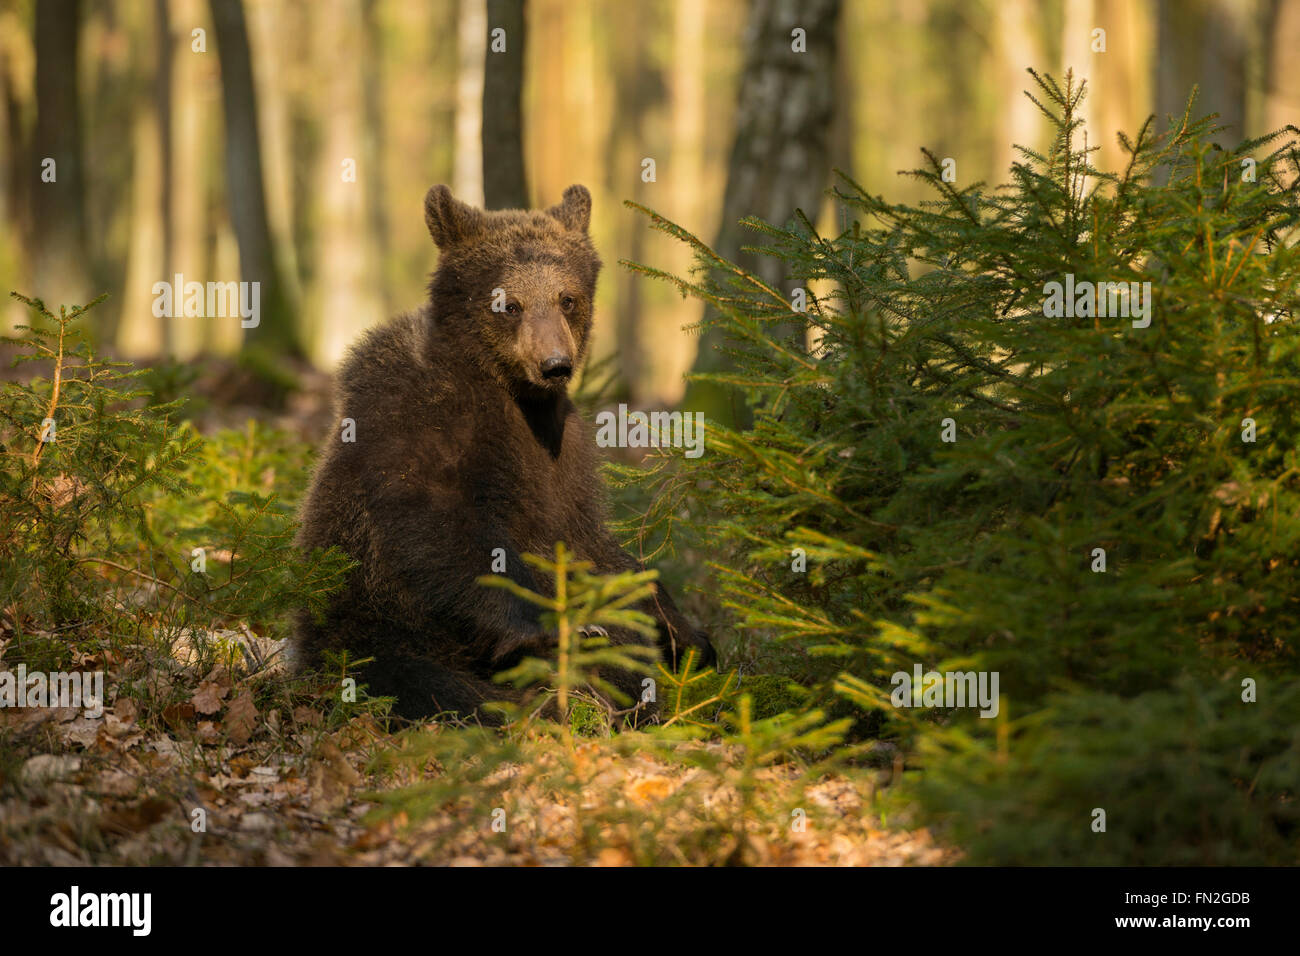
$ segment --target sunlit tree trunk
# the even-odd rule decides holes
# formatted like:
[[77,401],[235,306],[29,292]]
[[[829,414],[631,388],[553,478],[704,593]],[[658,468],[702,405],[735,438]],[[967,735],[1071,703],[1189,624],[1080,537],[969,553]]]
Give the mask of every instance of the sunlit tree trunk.
[[[295,179],[310,167],[295,167],[292,139],[294,134],[293,97],[295,81],[296,62],[322,63],[310,57],[311,26],[328,13],[326,7],[279,3],[259,3],[246,6],[251,49],[277,49],[277,55],[258,57],[256,78],[258,126],[262,139],[261,147],[268,226],[287,299],[291,304],[300,302],[298,249],[292,240],[295,202],[300,198],[295,194]],[[338,59],[336,50],[324,61],[328,66],[313,66],[313,75],[305,81],[313,106],[323,113],[328,111],[328,101],[320,108],[320,92]],[[297,60],[286,43],[295,42],[300,35],[307,39],[297,49],[303,51],[303,60]],[[301,338],[304,323],[296,323]],[[355,42],[355,33],[347,42]],[[312,177],[302,175],[309,183]]]
[[[717,214],[711,199],[721,199],[720,190],[710,195],[711,178],[721,182],[720,173],[707,162],[710,143],[710,96],[715,93],[708,81],[712,62],[710,16],[720,16],[719,7],[690,0],[677,0],[673,3],[672,66],[663,72],[668,85],[671,139],[670,171],[655,207],[675,221],[696,228]],[[684,388],[683,376],[694,358],[696,339],[681,330],[699,318],[694,301],[673,297],[648,308],[641,325],[657,345],[646,354],[646,366],[640,385],[647,406],[657,407],[675,404],[681,400]],[[691,250],[681,243],[658,244],[649,254],[675,274],[685,274],[693,266]],[[619,210],[619,222],[629,222],[639,242],[646,238],[644,221]]]
[[[1132,138],[1151,112],[1149,66],[1154,27],[1151,11],[1144,5],[1122,0],[1067,0],[1062,41],[1062,76],[1067,68],[1074,71],[1076,81],[1087,80],[1087,94],[1081,110],[1093,165],[1100,169],[1122,168],[1128,159],[1117,140],[1121,130]],[[1040,131],[1045,120],[1035,111],[1034,121]],[[1075,147],[1083,146],[1083,139],[1078,139]]]
[[[17,228],[8,235],[0,238],[18,257],[26,254],[21,238],[29,234],[29,211],[26,201],[32,192],[26,174],[32,168],[25,146],[24,106],[19,97],[15,73],[14,40],[21,35],[19,19],[16,10],[0,7],[0,129],[5,140],[0,144],[0,223],[13,223]],[[13,312],[21,317],[20,307],[11,301],[0,305],[0,313]]]
[[487,27],[486,0],[460,0],[458,24],[458,55],[459,67],[457,73],[455,127],[455,149],[453,165],[453,191],[458,198],[472,205],[482,206],[484,193],[482,142],[484,73]]
[[1107,94],[1102,98],[1099,117],[1100,133],[1104,135],[1102,161],[1112,168],[1119,167],[1128,160],[1118,144],[1117,134],[1121,129],[1132,139],[1151,112],[1152,80],[1147,52],[1154,42],[1155,29],[1153,12],[1148,6],[1123,0],[1099,0],[1101,22],[1108,29],[1109,45],[1106,56],[1110,58],[1104,79]]
[[[672,183],[679,174],[670,164],[670,159],[646,133],[646,117],[653,105],[652,94],[660,88],[662,79],[650,57],[646,37],[631,30],[617,30],[611,40],[608,66],[613,84],[615,108],[606,149],[609,192],[616,201],[628,199],[653,205],[648,191],[658,189],[659,178]],[[635,274],[621,273],[614,277],[616,309],[613,319],[618,370],[628,398],[637,404],[643,399],[643,381],[647,365],[643,325],[644,312],[643,281]],[[629,216],[616,216],[619,227],[618,245],[633,262],[642,260],[646,234],[645,224]],[[654,161],[654,186],[646,182],[649,172],[645,160]]]
[[[176,272],[203,281],[217,277],[213,269],[211,241],[208,234],[210,198],[218,177],[219,150],[213,149],[217,124],[214,103],[201,93],[212,72],[214,62],[191,52],[192,28],[207,26],[202,0],[168,0],[175,26],[178,55],[174,59],[172,94],[173,118],[172,127],[173,183],[168,215],[173,234],[169,268],[162,278],[172,278]],[[207,318],[172,321],[170,340],[177,359],[188,359],[198,353],[215,327]]]
[[[382,281],[369,225],[370,198],[367,194],[371,178],[359,148],[364,137],[363,105],[365,101],[363,73],[367,65],[354,58],[336,63],[321,91],[327,107],[323,112],[324,136],[317,176],[317,263],[309,311],[320,334],[312,349],[314,357],[327,366],[337,361],[361,331],[383,320],[384,306],[380,291]],[[323,63],[355,37],[363,24],[359,0],[336,0],[318,11],[314,19],[316,46],[313,60]]]
[[[173,124],[172,45],[168,0],[154,0],[149,27],[153,34],[154,57],[151,63],[153,98],[133,100],[135,113],[132,125],[131,169],[129,219],[130,225],[125,274],[121,299],[121,317],[114,334],[116,346],[121,355],[137,359],[152,359],[171,352],[176,329],[203,320],[185,317],[179,305],[174,303],[176,316],[153,315],[154,283],[174,280],[174,224],[171,213],[173,194],[172,128]],[[188,278],[202,280],[201,276],[192,275]]]
[[1033,79],[1025,70],[1032,68],[1042,72],[1048,68],[1041,18],[1038,5],[1029,0],[1004,0],[995,6],[997,18],[994,48],[994,75],[999,78],[995,97],[997,130],[994,142],[993,182],[1009,181],[1012,164],[1026,160],[1014,147],[1037,148],[1046,120],[1024,93],[1033,87]]
[[[565,187],[576,180],[574,142],[568,137],[575,104],[571,94],[571,78],[567,70],[548,68],[547,63],[568,63],[581,43],[570,31],[578,5],[558,0],[532,0],[528,6],[528,46],[539,53],[539,67],[534,73],[525,110],[529,115],[527,161],[527,179],[540,204],[552,202]],[[614,92],[619,89],[617,74],[611,71],[603,80]],[[614,102],[619,102],[616,91],[613,95]],[[613,124],[619,120],[616,116],[611,118]]]
[[1064,87],[1066,73],[1072,73],[1075,87],[1085,82],[1088,92],[1077,114],[1085,122],[1081,133],[1076,133],[1075,148],[1095,147],[1106,138],[1100,124],[1100,104],[1105,92],[1104,76],[1108,54],[1094,50],[1094,30],[1099,27],[1096,0],[1066,0],[1062,40],[1062,63],[1058,80]]
[[1270,132],[1287,125],[1300,126],[1300,73],[1296,66],[1297,51],[1300,51],[1300,0],[1272,0],[1268,10],[1267,27],[1268,49],[1265,100],[1265,129],[1256,132]]
[[[174,160],[173,67],[175,38],[172,32],[168,0],[155,0],[155,24],[157,51],[155,90],[160,175],[159,180],[159,215],[161,226],[159,266],[162,278],[171,275],[175,254],[175,223],[172,215],[174,198]],[[174,337],[176,322],[164,322],[162,329],[162,349],[167,354],[172,354],[175,346]]]
[[[172,276],[162,271],[165,256],[162,239],[163,221],[160,205],[160,182],[163,176],[158,147],[158,118],[153,104],[146,100],[138,103],[131,136],[133,162],[130,186],[130,229],[122,296],[122,316],[116,330],[116,346],[121,355],[135,359],[151,359],[161,354],[164,347],[165,328],[172,324],[207,320],[184,317],[180,290],[173,290],[173,306],[176,317],[158,317],[153,314],[153,285],[160,280],[172,281]],[[202,275],[186,278],[202,281]]]
[[386,117],[384,97],[385,51],[378,11],[378,0],[362,0],[362,19],[364,40],[363,111],[364,134],[362,148],[362,164],[367,190],[367,219],[373,252],[378,262],[377,274],[379,285],[377,291],[385,313],[392,312],[394,304],[387,272],[391,257],[391,242],[387,211],[387,180],[385,163]]

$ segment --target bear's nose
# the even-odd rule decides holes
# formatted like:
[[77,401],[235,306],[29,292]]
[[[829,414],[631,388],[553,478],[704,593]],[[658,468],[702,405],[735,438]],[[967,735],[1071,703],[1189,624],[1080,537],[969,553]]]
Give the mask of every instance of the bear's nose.
[[541,364],[541,371],[544,378],[549,379],[567,378],[571,375],[572,367],[570,359],[566,356],[557,353],[545,359]]

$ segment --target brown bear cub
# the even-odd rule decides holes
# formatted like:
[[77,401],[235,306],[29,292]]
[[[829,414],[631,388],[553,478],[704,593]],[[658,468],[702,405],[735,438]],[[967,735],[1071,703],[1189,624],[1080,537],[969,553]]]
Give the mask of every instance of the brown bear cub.
[[[531,590],[551,594],[554,586],[520,559],[525,551],[550,556],[559,540],[603,574],[640,567],[607,530],[594,439],[566,393],[567,384],[584,362],[600,261],[588,235],[591,200],[586,187],[568,187],[561,203],[542,212],[521,210],[486,212],[457,201],[446,186],[433,187],[425,198],[426,224],[441,253],[426,305],[365,334],[341,364],[336,382],[334,431],[324,447],[301,513],[300,548],[338,546],[359,564],[320,622],[304,611],[298,615],[294,646],[296,664],[316,667],[327,649],[375,658],[362,677],[372,694],[397,697],[396,713],[415,719],[447,711],[470,717],[484,700],[505,698],[508,690],[490,679],[525,655],[544,655],[555,639],[543,627],[536,607],[503,590],[476,584],[504,554],[505,574]],[[704,662],[713,662],[712,648],[661,588],[643,609],[658,621],[658,645],[669,662],[695,646]],[[641,699],[639,676],[609,675],[634,700]],[[610,633],[615,642],[640,640],[630,633]]]

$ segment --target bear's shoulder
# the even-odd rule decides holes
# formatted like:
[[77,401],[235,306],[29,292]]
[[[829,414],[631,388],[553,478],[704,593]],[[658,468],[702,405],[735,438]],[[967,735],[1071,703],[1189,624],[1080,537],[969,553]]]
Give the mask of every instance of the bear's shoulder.
[[455,362],[434,360],[430,357],[437,351],[430,348],[430,337],[434,333],[427,307],[417,311],[403,314],[383,324],[367,330],[348,352],[336,371],[336,399],[341,413],[358,406],[393,408],[403,407],[409,412],[419,410],[426,412],[453,399],[466,383],[458,380]]
[[427,316],[420,311],[400,315],[381,325],[368,329],[348,351],[337,370],[337,380],[341,389],[345,391],[361,387],[396,376],[400,379],[406,379],[426,365],[424,346],[427,334]]
[[413,469],[436,475],[463,464],[466,456],[490,444],[491,436],[482,432],[488,412],[462,357],[450,355],[436,343],[437,334],[427,306],[367,330],[350,349],[336,371],[334,403],[335,418],[342,426],[352,422],[354,441],[334,446],[339,461],[369,471],[396,468],[404,473]]

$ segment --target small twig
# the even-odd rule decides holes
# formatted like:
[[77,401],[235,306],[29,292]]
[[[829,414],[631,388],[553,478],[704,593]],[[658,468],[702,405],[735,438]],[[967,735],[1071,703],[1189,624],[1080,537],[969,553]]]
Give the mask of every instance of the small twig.
[[[67,318],[65,313],[60,320],[57,353],[55,357],[52,390],[50,402],[45,420],[53,422],[55,412],[57,408],[61,385],[64,342],[67,325]],[[46,443],[45,437],[48,433],[44,431],[39,431],[37,436],[38,440],[32,456],[32,463],[33,469],[37,465],[42,451]]]

